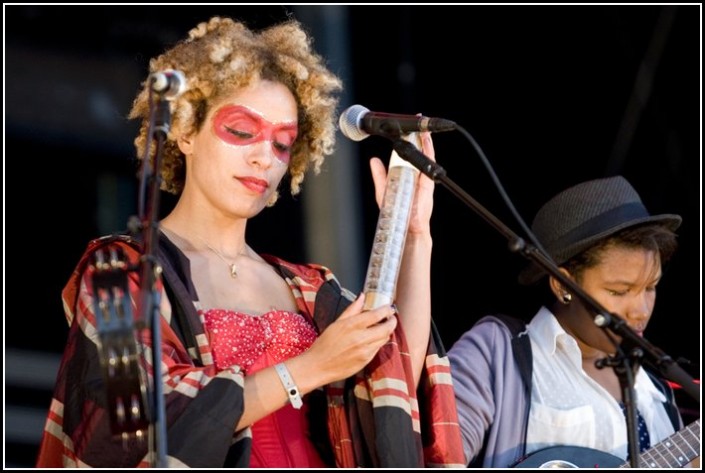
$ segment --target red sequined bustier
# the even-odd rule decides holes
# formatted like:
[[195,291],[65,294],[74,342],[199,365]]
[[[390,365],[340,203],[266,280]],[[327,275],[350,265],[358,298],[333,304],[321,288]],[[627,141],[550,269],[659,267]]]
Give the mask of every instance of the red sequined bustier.
[[[248,375],[301,354],[311,346],[316,339],[317,332],[310,322],[301,315],[293,312],[276,310],[257,316],[226,310],[213,309],[201,312],[210,341],[214,362],[219,370],[236,364]],[[283,467],[309,468],[326,467],[310,440],[308,433],[308,407],[304,397],[304,406],[298,411],[289,404],[251,425],[253,442],[250,467],[278,468]]]

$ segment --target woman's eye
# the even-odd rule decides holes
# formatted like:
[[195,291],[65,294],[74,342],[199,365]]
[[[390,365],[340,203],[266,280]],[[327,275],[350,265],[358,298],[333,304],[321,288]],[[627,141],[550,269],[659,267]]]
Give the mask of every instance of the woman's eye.
[[627,293],[625,292],[627,291],[620,291],[612,290],[608,290],[608,293],[612,296],[621,296]]
[[243,131],[234,129],[224,125],[224,128],[231,134],[239,138],[245,139],[249,139],[253,137],[254,135],[250,133]]
[[272,144],[275,148],[276,149],[281,152],[290,152],[291,148],[291,146],[286,145],[282,143],[276,142]]

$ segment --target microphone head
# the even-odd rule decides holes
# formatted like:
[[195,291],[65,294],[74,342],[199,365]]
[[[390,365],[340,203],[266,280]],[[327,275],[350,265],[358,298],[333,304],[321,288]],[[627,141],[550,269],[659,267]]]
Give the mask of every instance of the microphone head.
[[182,71],[174,70],[166,70],[164,71],[154,73],[151,78],[151,85],[154,92],[162,94],[167,99],[174,99],[183,93],[186,89],[186,78]]
[[339,127],[342,133],[348,138],[355,141],[360,141],[370,136],[362,128],[361,123],[363,116],[369,112],[369,109],[359,104],[350,107],[341,113],[339,120]]

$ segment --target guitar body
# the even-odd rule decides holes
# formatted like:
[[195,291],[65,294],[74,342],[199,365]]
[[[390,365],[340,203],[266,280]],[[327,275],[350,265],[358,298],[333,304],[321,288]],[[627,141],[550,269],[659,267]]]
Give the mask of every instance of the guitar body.
[[535,452],[514,466],[516,468],[607,468],[618,467],[625,462],[618,457],[601,451],[589,448],[570,446],[558,446],[543,449]]
[[[531,454],[512,467],[519,468],[597,468],[630,467],[629,463],[613,455],[591,448],[571,446],[556,446],[539,450]],[[683,467],[696,458],[700,457],[700,420],[698,419],[679,431],[673,434],[640,454],[639,465],[643,468],[678,468]]]

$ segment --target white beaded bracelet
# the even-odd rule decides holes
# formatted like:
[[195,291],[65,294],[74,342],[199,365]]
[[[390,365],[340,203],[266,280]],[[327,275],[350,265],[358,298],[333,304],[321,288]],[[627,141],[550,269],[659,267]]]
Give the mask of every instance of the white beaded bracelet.
[[291,405],[296,409],[300,409],[303,404],[298,388],[295,384],[289,372],[284,363],[280,363],[274,366],[281,381],[289,397]]

